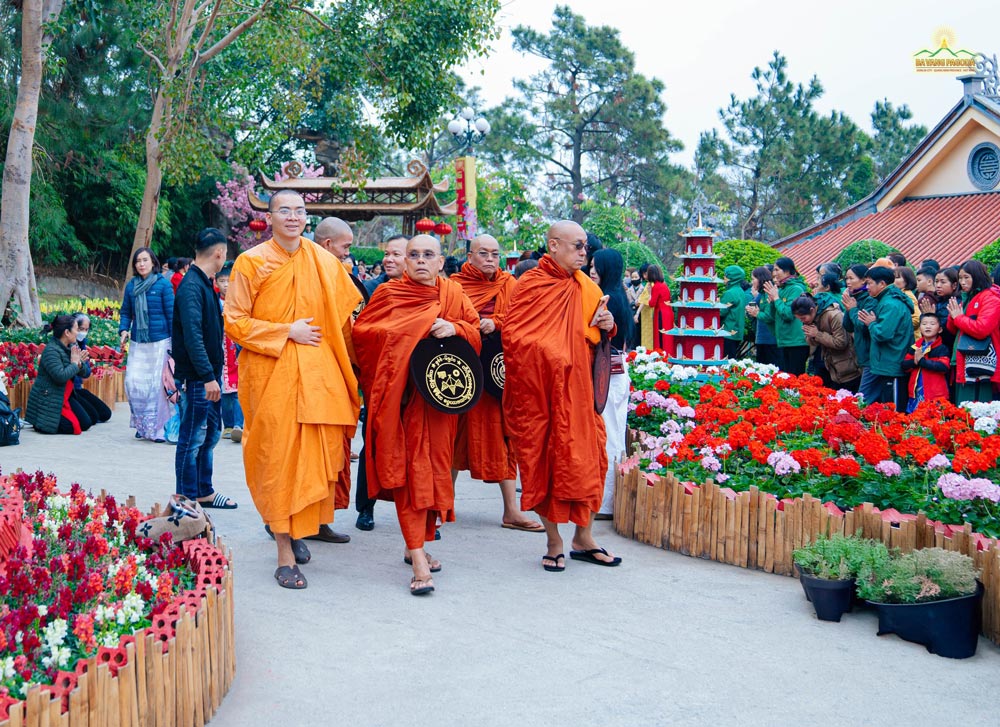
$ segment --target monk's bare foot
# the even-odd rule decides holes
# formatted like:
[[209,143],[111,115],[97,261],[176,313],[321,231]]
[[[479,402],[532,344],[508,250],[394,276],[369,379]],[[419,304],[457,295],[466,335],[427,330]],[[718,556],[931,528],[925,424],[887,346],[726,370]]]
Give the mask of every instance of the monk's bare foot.
[[[434,559],[430,552],[424,551],[426,562],[431,573],[441,572],[442,567],[441,561]],[[410,551],[404,552],[403,561],[408,565],[413,565],[414,561],[410,555]]]
[[433,592],[435,589],[432,576],[428,573],[422,577],[415,575],[411,578],[410,587],[410,591],[411,595],[419,596]]
[[544,532],[545,528],[541,523],[534,520],[513,515],[505,515],[502,521],[502,527],[509,529],[520,530],[530,532]]
[[294,552],[292,548],[291,539],[288,533],[274,533],[274,539],[277,546],[278,567],[291,566],[295,566],[296,564]]
[[575,537],[572,542],[571,558],[574,552],[587,554],[587,560],[594,560],[609,564],[617,564],[616,561],[621,562],[620,558],[616,558],[613,553],[609,553],[606,549],[601,548],[593,538],[577,538]]

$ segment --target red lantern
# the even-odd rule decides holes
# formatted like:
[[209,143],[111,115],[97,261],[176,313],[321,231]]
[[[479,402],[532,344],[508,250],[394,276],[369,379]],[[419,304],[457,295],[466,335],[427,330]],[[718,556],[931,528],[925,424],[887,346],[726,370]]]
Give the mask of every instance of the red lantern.
[[453,229],[451,225],[445,222],[440,222],[434,226],[434,231],[437,235],[442,237],[451,233]]
[[251,230],[257,233],[259,233],[263,231],[267,228],[267,224],[265,220],[257,218],[255,218],[250,221],[248,225]]
[[425,234],[429,233],[435,229],[435,223],[430,219],[425,217],[419,220],[415,224],[415,228],[418,233]]

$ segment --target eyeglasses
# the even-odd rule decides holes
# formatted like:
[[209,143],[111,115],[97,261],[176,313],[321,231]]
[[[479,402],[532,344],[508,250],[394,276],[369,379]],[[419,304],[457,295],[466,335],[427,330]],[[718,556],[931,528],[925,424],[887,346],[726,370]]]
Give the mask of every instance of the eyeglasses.
[[439,253],[428,251],[421,252],[417,251],[412,251],[407,254],[407,257],[411,260],[416,261],[422,259],[429,261],[433,261],[439,257]]
[[282,217],[294,217],[302,219],[307,218],[307,210],[303,207],[293,209],[286,207],[280,207],[275,213]]
[[500,259],[500,252],[489,252],[480,250],[476,252],[477,256],[482,259]]

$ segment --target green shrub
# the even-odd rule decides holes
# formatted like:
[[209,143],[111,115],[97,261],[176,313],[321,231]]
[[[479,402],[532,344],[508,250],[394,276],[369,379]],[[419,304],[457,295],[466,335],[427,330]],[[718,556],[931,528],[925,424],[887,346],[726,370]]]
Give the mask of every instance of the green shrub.
[[1000,263],[1000,238],[983,247],[972,256],[972,259],[980,261],[986,266],[987,270],[991,272],[996,265]]
[[384,251],[376,247],[352,247],[350,251],[352,255],[357,262],[364,262],[367,266],[371,266],[382,261],[384,255]]
[[927,548],[900,555],[878,565],[858,580],[858,594],[865,599],[882,603],[912,603],[942,600],[975,593],[978,574],[971,558],[960,553],[939,548]]
[[720,256],[716,263],[716,269],[718,277],[722,278],[725,267],[732,265],[738,265],[743,269],[749,282],[753,268],[772,263],[780,257],[781,253],[771,246],[759,241],[751,240],[725,240],[714,243],[714,253]]
[[891,253],[898,253],[899,250],[878,240],[870,239],[855,242],[849,245],[834,259],[846,271],[848,267],[857,264],[863,264],[869,267],[872,262]]
[[660,265],[665,274],[667,272],[662,263],[648,246],[641,242],[628,241],[619,243],[613,242],[604,246],[617,250],[624,258],[626,270],[630,268],[638,268],[644,263],[655,264]]
[[846,580],[870,573],[876,566],[889,561],[889,553],[885,545],[878,541],[862,538],[858,535],[846,537],[836,533],[832,537],[820,536],[812,543],[797,549],[793,553],[793,560],[806,574],[819,578],[834,580]]

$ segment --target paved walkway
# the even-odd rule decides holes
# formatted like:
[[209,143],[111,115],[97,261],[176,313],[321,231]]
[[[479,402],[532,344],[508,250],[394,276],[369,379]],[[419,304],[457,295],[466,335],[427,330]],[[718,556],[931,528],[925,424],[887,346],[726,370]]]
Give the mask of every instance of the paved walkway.
[[[976,657],[961,661],[943,659],[892,636],[877,638],[874,614],[849,614],[841,624],[818,623],[795,580],[664,552],[617,536],[607,522],[596,525],[600,541],[625,560],[621,568],[606,569],[570,561],[562,575],[541,570],[544,536],[501,529],[499,488],[460,478],[457,487],[457,523],[447,525],[432,552],[445,563],[433,595],[418,600],[407,593],[410,569],[401,562],[402,542],[391,506],[378,504],[374,532],[356,531],[353,510],[339,515],[335,527],[353,536],[347,545],[312,544],[313,562],[304,567],[310,587],[301,593],[280,589],[273,579],[274,547],[263,531],[244,484],[240,447],[223,439],[215,453],[217,489],[239,501],[240,509],[215,515],[218,531],[233,551],[236,571],[237,679],[212,724],[220,727],[274,724],[297,726],[457,725],[750,725],[997,724],[995,697],[1000,678],[1000,649],[983,639]],[[20,447],[0,449],[2,471],[43,469],[55,473],[64,488],[73,481],[118,495],[134,494],[143,509],[173,492],[173,447],[133,440],[126,404],[119,404],[112,421],[78,437],[42,436],[25,429]]]

